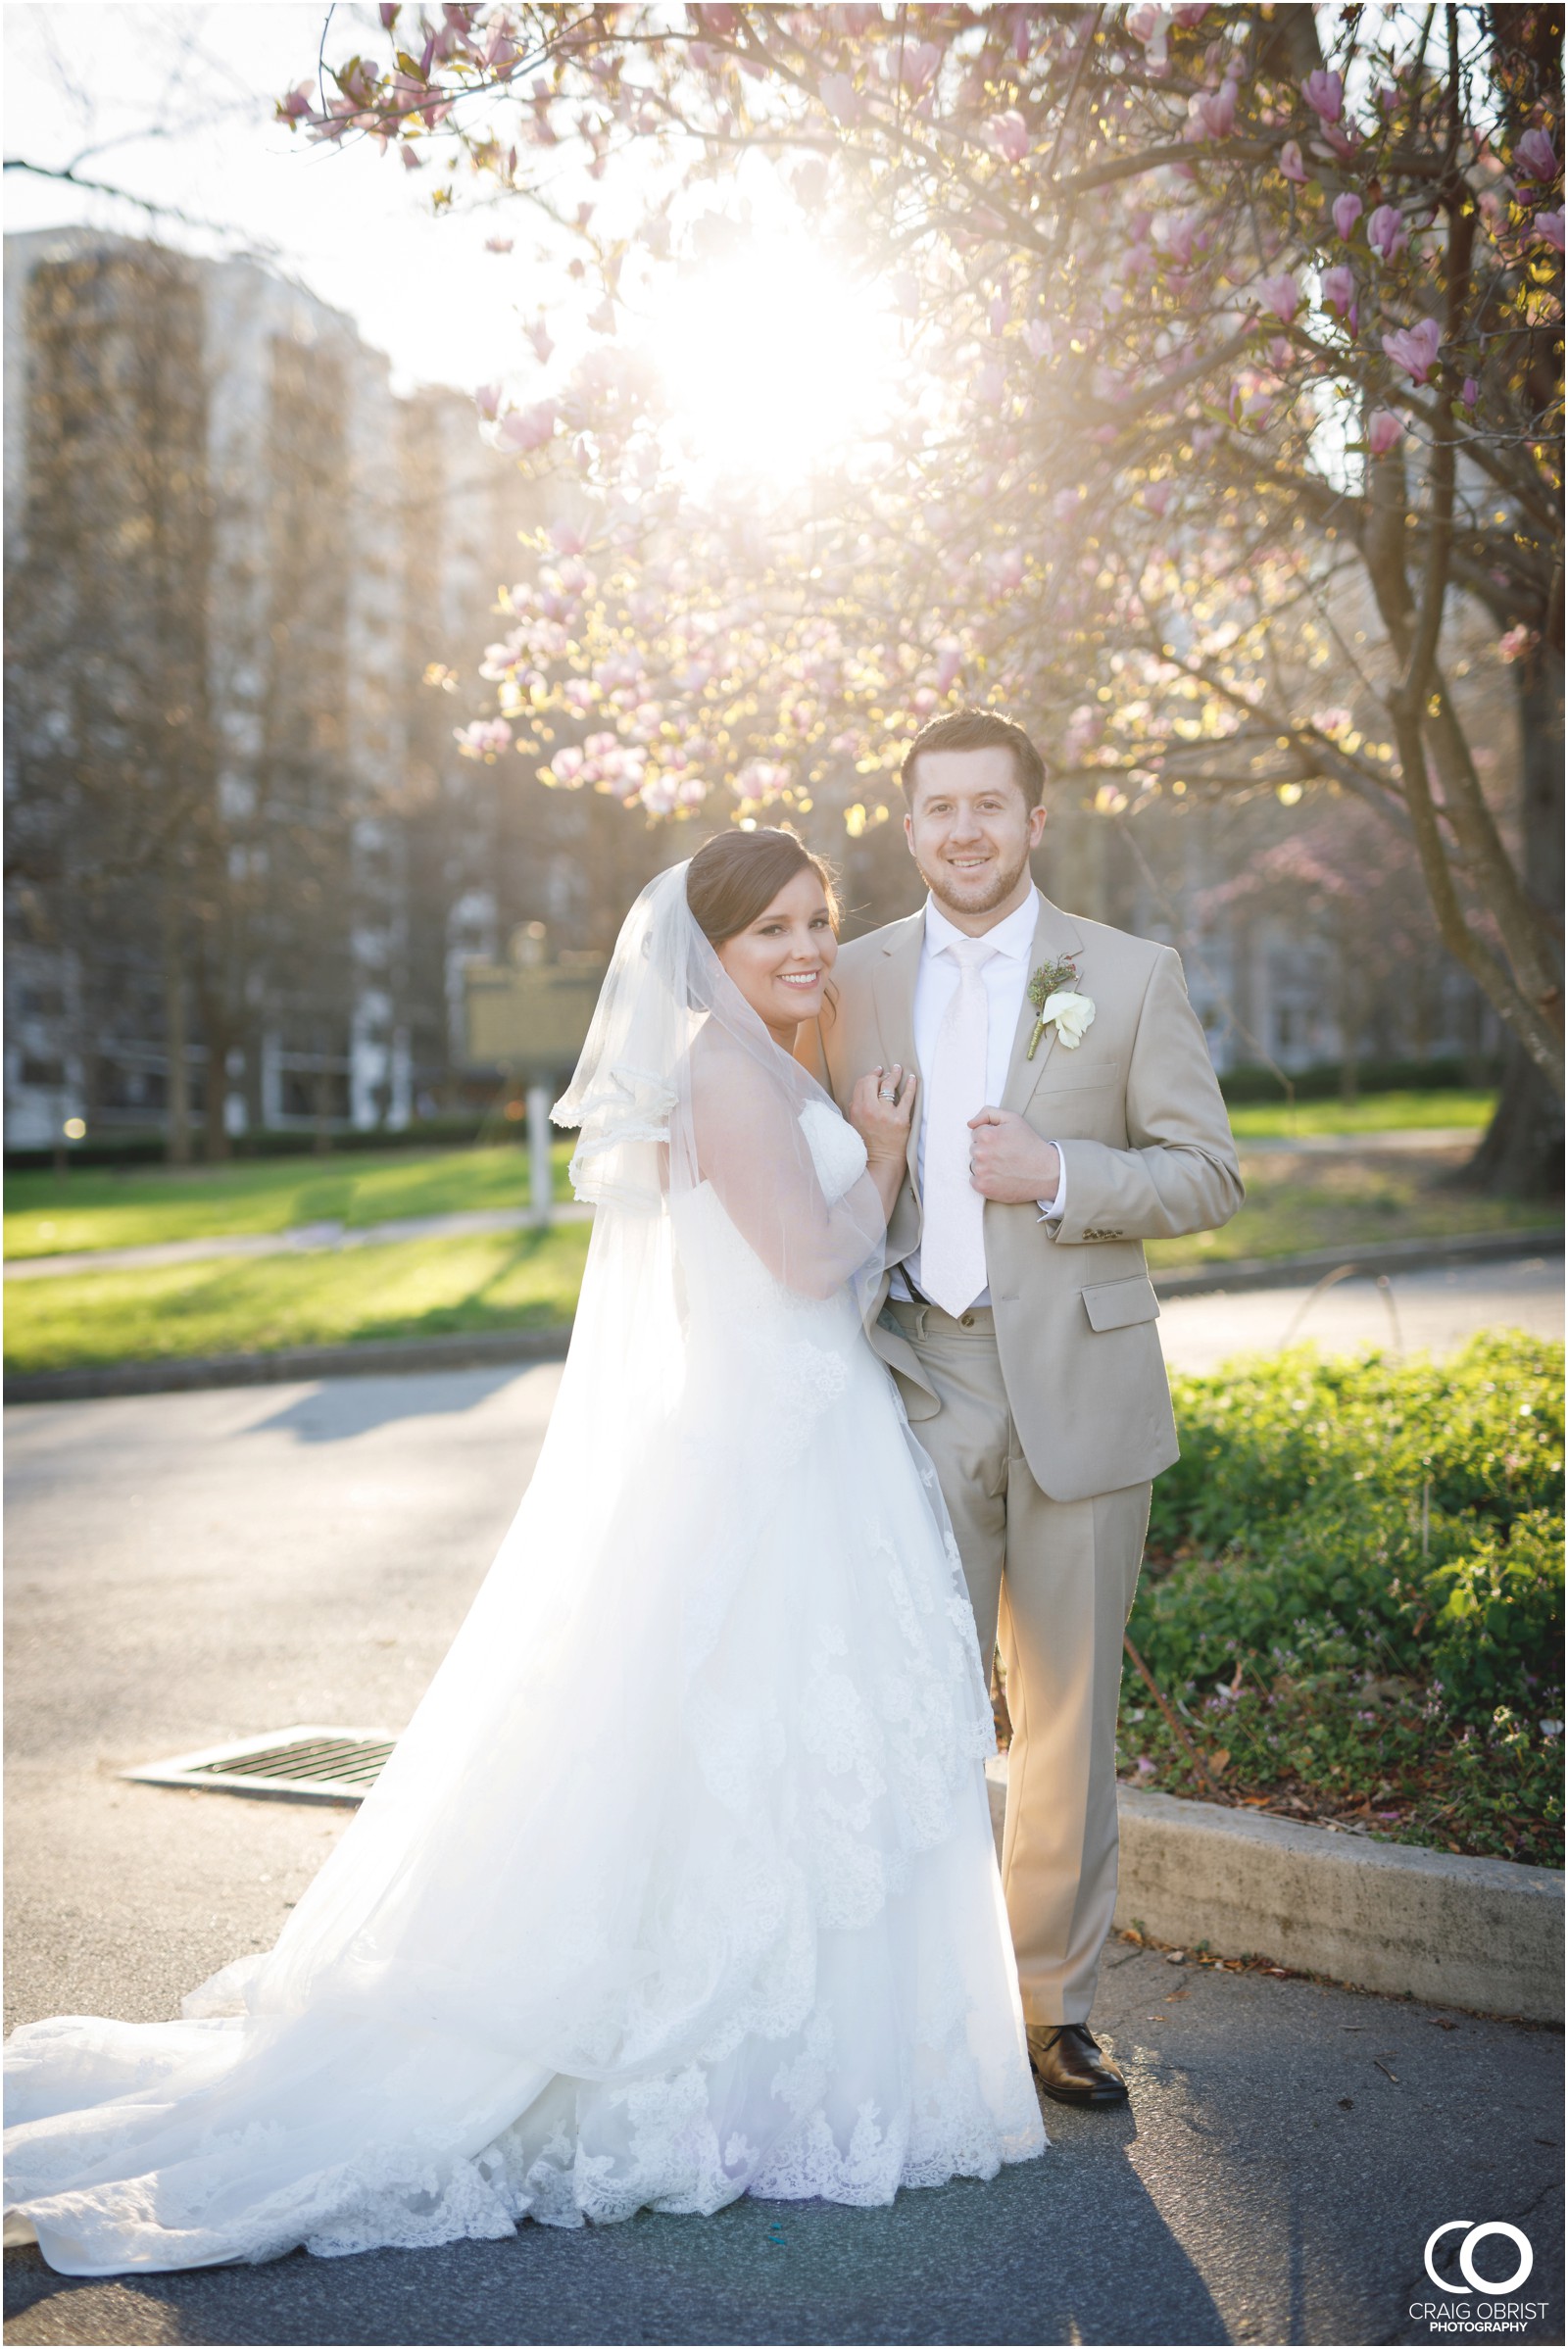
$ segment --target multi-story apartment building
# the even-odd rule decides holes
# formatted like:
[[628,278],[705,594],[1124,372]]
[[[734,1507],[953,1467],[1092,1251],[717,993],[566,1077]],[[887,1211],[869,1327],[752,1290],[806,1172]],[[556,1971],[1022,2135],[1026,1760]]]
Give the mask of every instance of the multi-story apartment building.
[[164,1130],[179,1151],[193,1128],[210,1155],[244,1131],[406,1125],[416,1105],[451,1099],[460,1061],[458,970],[466,954],[494,952],[507,924],[573,907],[584,884],[524,819],[527,776],[464,761],[451,737],[464,707],[423,680],[441,661],[469,676],[488,635],[497,581],[518,574],[517,531],[540,518],[541,494],[478,441],[471,403],[452,391],[395,397],[385,363],[340,315],[255,264],[198,262],[145,243],[70,230],[6,239],[7,895],[9,925],[5,1133],[12,1148],[48,1143],[74,1117],[94,1135]]

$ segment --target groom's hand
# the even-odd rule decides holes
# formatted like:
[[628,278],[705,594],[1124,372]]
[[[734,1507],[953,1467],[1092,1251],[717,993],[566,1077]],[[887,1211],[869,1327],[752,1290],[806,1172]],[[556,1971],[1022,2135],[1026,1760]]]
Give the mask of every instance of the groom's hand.
[[1031,1203],[1054,1199],[1060,1175],[1056,1146],[1040,1138],[1018,1113],[989,1106],[969,1121],[971,1136],[970,1169],[973,1188],[986,1198],[1004,1203]]

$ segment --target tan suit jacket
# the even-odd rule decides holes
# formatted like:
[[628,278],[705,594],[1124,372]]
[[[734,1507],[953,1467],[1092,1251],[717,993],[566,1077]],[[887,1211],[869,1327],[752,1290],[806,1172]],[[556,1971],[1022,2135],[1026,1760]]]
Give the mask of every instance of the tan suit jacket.
[[[1001,1366],[1016,1432],[1035,1482],[1052,1499],[1075,1501],[1148,1480],[1177,1459],[1179,1449],[1142,1242],[1218,1227],[1238,1209],[1244,1193],[1228,1120],[1200,1025],[1189,1003],[1179,958],[1172,949],[1064,912],[1040,894],[1031,968],[1071,954],[1097,1015],[1076,1050],[1048,1028],[1031,1061],[1024,1056],[1036,1013],[1025,1000],[1001,1103],[1061,1149],[1068,1189],[1059,1226],[1044,1224],[1037,1205],[985,1202],[986,1260]],[[914,1066],[913,999],[924,930],[923,910],[842,947],[831,980],[837,1003],[799,1033],[797,1053],[847,1110],[855,1081],[875,1064]],[[934,1415],[939,1406],[909,1341],[879,1317],[888,1288],[885,1274],[867,1327],[873,1345],[897,1375],[911,1421]],[[886,1263],[900,1263],[920,1241],[916,1108],[906,1175],[889,1225]]]

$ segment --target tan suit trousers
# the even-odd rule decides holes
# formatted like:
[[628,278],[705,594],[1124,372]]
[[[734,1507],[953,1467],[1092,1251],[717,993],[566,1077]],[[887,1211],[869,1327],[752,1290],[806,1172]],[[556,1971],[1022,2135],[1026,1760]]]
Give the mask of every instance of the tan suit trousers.
[[987,1673],[1000,1636],[1012,1732],[1002,1871],[1026,2020],[1034,2025],[1089,2021],[1100,1956],[1113,1920],[1117,1873],[1115,1737],[1124,1631],[1133,1600],[1149,1518],[1151,1486],[1148,1481],[1072,1502],[1053,1500],[1036,1484],[1023,1455],[1004,1387],[991,1312],[977,1307],[956,1320],[932,1305],[889,1300],[883,1314],[910,1341],[941,1406],[912,1430],[933,1459],[959,1548]]

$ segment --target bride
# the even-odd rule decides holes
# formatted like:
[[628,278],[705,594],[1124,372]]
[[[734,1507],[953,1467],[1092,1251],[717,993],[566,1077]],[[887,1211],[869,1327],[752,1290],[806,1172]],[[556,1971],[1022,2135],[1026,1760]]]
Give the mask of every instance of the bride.
[[[993,1728],[971,1617],[939,1491],[858,1318],[906,1159],[914,1076],[874,1070],[856,1091],[853,1126],[790,1055],[796,1023],[820,1009],[837,949],[825,871],[788,832],[723,836],[645,888],[625,920],[579,1066],[555,1115],[579,1130],[573,1183],[597,1210],[580,1306],[547,1441],[520,1509],[458,1637],[387,1766],[270,1953],[240,1959],[186,1998],[181,2022],[146,2027],[72,2016],[22,2027],[8,2044],[7,2231],[74,2276],[506,2236],[522,2217],[568,2227],[637,2212],[710,2213],[742,2194],[886,2204],[900,2187],[986,2177],[1044,2148],[983,1783]],[[594,1692],[593,1738],[580,1733],[582,1689]]]

